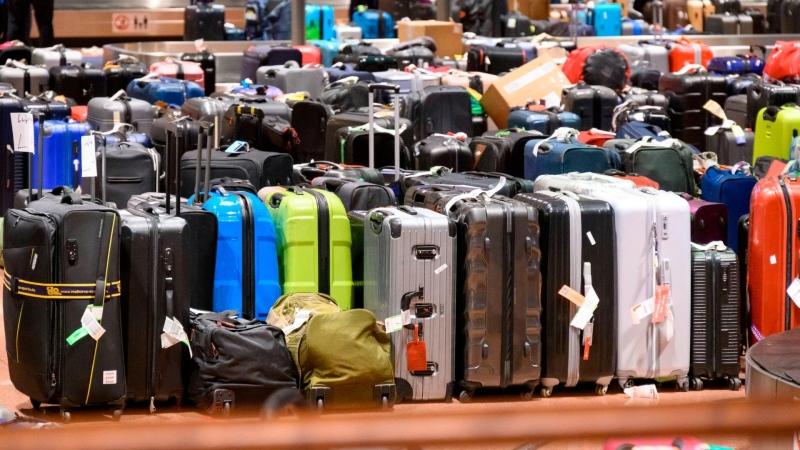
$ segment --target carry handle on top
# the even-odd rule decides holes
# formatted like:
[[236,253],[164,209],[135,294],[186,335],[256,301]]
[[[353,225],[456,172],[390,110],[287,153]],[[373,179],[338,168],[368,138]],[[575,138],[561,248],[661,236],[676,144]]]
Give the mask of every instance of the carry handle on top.
[[369,168],[374,168],[375,137],[374,136],[374,96],[376,91],[394,91],[394,149],[395,171],[395,181],[399,180],[400,168],[400,138],[399,115],[399,106],[400,100],[399,98],[400,86],[395,84],[385,83],[374,83],[369,85],[368,123],[369,131]]
[[256,128],[257,142],[256,148],[259,150],[263,150],[263,126],[264,114],[263,110],[253,107],[248,107],[240,105],[234,105],[235,121],[235,125],[234,140],[237,140],[241,138],[241,132],[240,128],[241,124],[241,116],[245,115],[252,116],[257,118],[257,124]]

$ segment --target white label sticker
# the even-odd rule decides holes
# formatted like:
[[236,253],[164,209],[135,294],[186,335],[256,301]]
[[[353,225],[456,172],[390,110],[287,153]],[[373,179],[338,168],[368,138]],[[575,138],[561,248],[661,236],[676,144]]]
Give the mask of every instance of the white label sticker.
[[384,324],[385,324],[386,332],[389,333],[395,332],[401,330],[403,326],[402,319],[402,315],[396,315],[385,319]]
[[107,371],[103,371],[103,384],[106,385],[113,385],[117,384],[117,371],[115,370],[111,370]]
[[34,120],[31,113],[10,113],[10,117],[12,126],[12,133],[13,137],[14,151],[19,152],[34,153]]
[[714,126],[707,128],[705,132],[705,135],[712,136],[718,131],[720,127],[718,126]]
[[773,265],[777,264],[777,260],[775,255],[771,255],[769,259],[771,265]]
[[448,268],[447,264],[444,264],[438,268],[433,272],[437,275],[438,275],[442,272]]
[[507,85],[503,88],[507,94],[512,94],[517,91],[530,84],[536,82],[537,79],[542,77],[551,71],[553,71],[557,68],[553,62],[548,62],[524,75]]
[[296,313],[294,323],[286,327],[282,330],[286,336],[287,335],[299,328],[311,317],[311,312],[313,311],[307,310],[301,310]]
[[587,238],[593,247],[596,243],[595,239],[594,239],[592,234],[589,230],[586,234]]
[[81,319],[81,323],[88,333],[93,339],[98,340],[105,333],[105,329],[100,325],[88,307],[84,312]]
[[82,177],[97,177],[96,157],[95,138],[94,136],[81,136],[81,169]]
[[591,319],[594,311],[597,307],[599,303],[599,299],[594,290],[591,286],[586,286],[585,299],[573,318],[570,324],[572,326],[583,330]]
[[410,314],[410,310],[404,310],[406,311],[401,311],[401,319],[402,325],[407,325],[411,323]]
[[514,18],[509,18],[507,21],[507,28],[512,29],[514,29],[516,26],[516,19]]
[[797,306],[800,307],[800,279],[795,278],[788,288],[787,292],[790,297]]
[[559,97],[555,92],[550,92],[541,99],[544,100],[546,108],[547,107],[559,107],[561,103],[561,99]]
[[639,324],[641,320],[653,313],[655,305],[654,304],[654,298],[652,297],[643,302],[631,308],[632,319],[634,324]]

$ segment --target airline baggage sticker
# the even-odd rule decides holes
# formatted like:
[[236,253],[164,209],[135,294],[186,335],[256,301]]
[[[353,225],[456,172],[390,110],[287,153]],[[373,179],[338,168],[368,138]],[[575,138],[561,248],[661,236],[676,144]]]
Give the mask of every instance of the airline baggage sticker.
[[584,330],[591,319],[594,311],[597,307],[599,303],[599,298],[596,294],[592,286],[586,286],[586,295],[583,303],[579,308],[572,320],[570,324],[572,326]]
[[568,286],[564,285],[558,292],[561,296],[572,302],[578,306],[582,306],[585,301],[585,297],[578,292]]
[[655,308],[654,302],[654,298],[652,297],[643,302],[631,308],[633,323],[638,325],[641,320],[652,314]]
[[656,287],[654,299],[654,310],[651,319],[651,323],[660,323],[664,320],[668,306],[670,291],[669,285],[660,285]]
[[795,278],[787,289],[787,293],[795,304],[796,306],[800,307],[800,279]]
[[81,323],[91,337],[96,340],[99,340],[106,330],[102,327],[92,313],[88,307],[84,312],[84,313],[81,319]]
[[384,322],[386,333],[391,333],[399,331],[403,328],[402,315],[396,315],[391,317],[386,318]]

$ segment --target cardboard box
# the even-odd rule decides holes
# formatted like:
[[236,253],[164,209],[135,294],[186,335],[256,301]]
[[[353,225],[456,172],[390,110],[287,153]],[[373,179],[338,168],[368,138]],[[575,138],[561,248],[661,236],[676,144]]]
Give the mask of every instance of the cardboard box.
[[437,57],[443,57],[448,56],[452,58],[463,53],[462,39],[463,33],[462,24],[458,23],[431,20],[429,21],[402,21],[398,22],[398,37],[401,42],[406,41],[425,36],[431,37],[436,43],[437,49],[435,53]]
[[560,106],[563,88],[571,84],[552,58],[548,55],[544,55],[524,65],[495,81],[483,96],[480,102],[484,110],[500,129],[507,128],[507,121],[511,106],[525,106],[529,101],[545,100],[548,106]]

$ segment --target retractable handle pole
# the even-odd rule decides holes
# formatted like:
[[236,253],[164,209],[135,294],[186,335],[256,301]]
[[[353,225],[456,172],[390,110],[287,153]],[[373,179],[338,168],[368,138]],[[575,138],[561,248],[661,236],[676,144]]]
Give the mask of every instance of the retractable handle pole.
[[369,167],[374,169],[374,163],[375,141],[374,136],[375,132],[374,127],[374,96],[376,91],[394,91],[394,142],[395,146],[394,150],[395,164],[395,180],[399,180],[400,170],[400,137],[399,114],[399,95],[400,89],[399,85],[387,83],[374,83],[369,85],[368,125],[369,129]]

